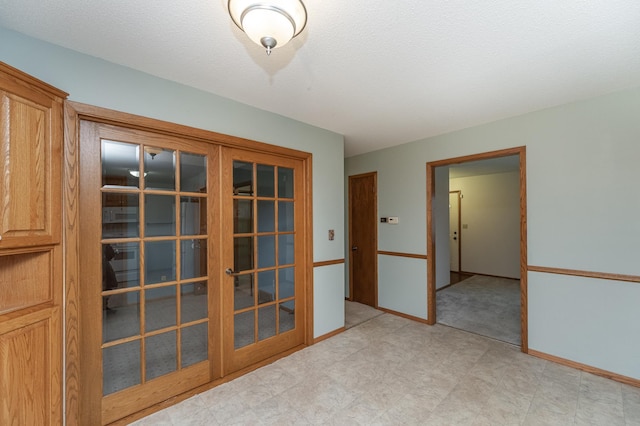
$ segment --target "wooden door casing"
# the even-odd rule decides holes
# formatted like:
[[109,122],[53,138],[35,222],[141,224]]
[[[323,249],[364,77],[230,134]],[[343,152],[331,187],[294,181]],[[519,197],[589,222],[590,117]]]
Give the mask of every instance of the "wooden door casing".
[[350,280],[350,300],[377,308],[377,172],[349,176],[349,232],[350,266],[349,270]]

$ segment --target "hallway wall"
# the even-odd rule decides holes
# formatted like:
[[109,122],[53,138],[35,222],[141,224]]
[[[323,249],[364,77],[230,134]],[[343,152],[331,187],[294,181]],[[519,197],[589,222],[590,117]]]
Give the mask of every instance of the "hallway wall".
[[[69,93],[69,100],[235,136],[312,153],[313,189],[313,231],[316,236],[326,236],[328,229],[335,229],[335,241],[330,241],[326,238],[314,238],[313,247],[314,262],[344,259],[344,248],[341,242],[344,235],[343,166],[344,139],[341,135],[255,108],[190,87],[166,80],[58,46],[0,27],[0,60]],[[314,311],[343,311],[343,281],[336,287],[334,274],[321,272],[316,275],[317,280],[314,284],[315,303]],[[344,321],[340,317],[318,316],[314,332],[316,337],[344,326]]]
[[520,215],[519,172],[509,172],[449,179],[449,191],[460,190],[463,197],[461,201],[461,247],[462,271],[473,273],[520,279]]
[[[441,160],[526,145],[527,187],[528,265],[532,267],[555,268],[601,273],[630,275],[640,279],[640,245],[640,200],[638,196],[640,141],[640,87],[506,119],[345,159],[345,176],[374,171],[378,172],[378,207],[380,216],[391,215],[400,217],[400,224],[393,226],[379,225],[379,250],[428,256],[426,241],[426,162]],[[528,326],[530,349],[535,350],[640,380],[640,340],[628,337],[640,335],[640,311],[629,302],[640,300],[640,284],[613,280],[566,276],[556,273],[528,272],[529,305]],[[404,289],[419,288],[414,297],[422,302],[426,289],[426,274],[421,272],[410,278],[396,261],[392,264],[380,262],[379,288],[397,288],[402,299],[392,300],[397,311],[415,315],[413,304],[406,301]],[[406,258],[421,271],[426,270],[426,261],[419,258]]]

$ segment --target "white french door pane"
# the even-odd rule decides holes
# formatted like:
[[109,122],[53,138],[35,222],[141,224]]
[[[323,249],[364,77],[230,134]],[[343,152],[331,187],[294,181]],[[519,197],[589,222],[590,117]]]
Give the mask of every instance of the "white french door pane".
[[278,291],[279,299],[284,299],[292,297],[295,295],[295,270],[292,266],[288,268],[283,268],[279,269],[278,284]]
[[185,192],[206,192],[206,156],[197,154],[185,153],[184,152],[180,154],[180,191]]
[[134,336],[140,335],[140,316],[139,291],[133,291],[115,295],[107,296],[103,296],[103,313],[102,317],[103,335],[102,342],[106,343]]
[[284,234],[278,236],[278,265],[286,265],[293,264],[295,260],[294,257],[295,252],[294,241],[294,234]]
[[167,190],[172,191],[176,189],[176,180],[175,176],[176,160],[176,152],[173,150],[161,148],[145,146],[144,151],[144,175],[145,189],[158,190]]
[[294,170],[289,168],[279,167],[278,170],[278,198],[294,198]]
[[249,233],[253,232],[253,201],[249,199],[234,199],[234,233],[238,234],[243,233]]
[[102,197],[102,239],[115,238],[134,238],[139,237],[140,230],[139,219],[139,197],[138,193],[103,192]]
[[207,239],[189,239],[180,241],[181,251],[181,275],[180,279],[184,280],[189,279],[202,277],[207,274]]
[[107,395],[141,383],[141,370],[140,341],[137,340],[105,348],[102,350],[103,369],[102,373],[103,377],[103,395]]
[[139,158],[140,146],[136,144],[112,141],[104,139],[101,142],[101,153],[102,183],[103,187],[116,187],[139,188]]
[[258,303],[261,304],[271,302],[275,300],[276,296],[275,274],[275,270],[268,270],[264,271],[258,272]]
[[234,271],[239,272],[253,269],[254,262],[253,243],[253,237],[236,237],[234,240]]
[[283,333],[294,329],[296,320],[295,315],[295,301],[291,300],[291,301],[284,302],[279,304],[279,311],[278,309],[280,319],[279,322],[279,333]]
[[234,161],[233,166],[233,190],[235,195],[245,196],[249,196],[253,195],[253,164],[239,161]]
[[234,315],[234,345],[235,349],[239,349],[251,344],[255,343],[255,328],[254,317],[255,311],[252,310]]
[[176,197],[172,195],[145,194],[145,237],[164,236],[172,236],[176,235],[176,220],[175,207]]
[[145,339],[146,380],[148,381],[177,370],[177,363],[176,331],[169,332],[151,336]]
[[176,325],[177,306],[176,285],[162,287],[149,289],[145,290],[145,332],[149,332]]
[[[128,288],[140,286],[140,242],[116,242],[103,245],[103,291],[107,291],[120,288]],[[121,304],[121,298],[115,296],[110,299],[108,306],[116,310]]]
[[275,235],[268,235],[266,236],[258,236],[258,252],[257,256],[258,260],[258,268],[267,268],[275,266]]
[[168,240],[166,241],[149,241],[145,242],[145,259],[144,263],[145,271],[145,285],[172,281],[176,280],[176,240]]
[[271,200],[258,200],[257,205],[257,215],[258,231],[259,233],[266,232],[275,232],[275,202]]
[[274,182],[275,174],[275,167],[270,165],[258,164],[257,167],[257,197],[275,197],[275,186]]
[[253,274],[245,274],[234,277],[234,310],[240,310],[255,306]]
[[205,361],[208,357],[207,335],[208,331],[207,323],[206,322],[187,327],[181,329],[181,367],[184,368],[202,361]]
[[268,306],[259,308],[258,311],[258,340],[263,340],[276,335],[276,305],[273,304]]
[[208,318],[208,300],[207,281],[200,281],[202,282],[190,283],[181,285],[181,324]]
[[180,197],[180,235],[207,235],[207,225],[206,227],[207,217],[206,198],[200,197],[184,197]]

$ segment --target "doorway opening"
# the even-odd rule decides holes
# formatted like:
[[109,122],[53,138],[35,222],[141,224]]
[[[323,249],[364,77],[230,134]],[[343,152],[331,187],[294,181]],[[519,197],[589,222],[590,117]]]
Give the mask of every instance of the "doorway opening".
[[[503,150],[431,162],[427,166],[428,318],[430,324],[440,322],[515,344],[519,344],[523,353],[527,350],[526,228],[526,153],[525,146]],[[484,199],[484,205],[470,211],[467,217],[459,215],[466,190],[490,180],[495,182],[500,179],[510,185],[509,194],[497,197],[507,199],[511,206],[509,212],[509,232],[505,229],[501,239],[491,238],[494,242],[487,246],[488,234],[501,234],[504,223],[485,224],[480,225],[478,217],[472,218],[470,213],[484,214],[486,222],[495,221],[491,208],[502,209],[499,205],[494,206],[495,200]],[[467,179],[449,179],[449,171],[456,171],[458,177],[465,175]],[[501,310],[507,319],[500,324],[500,315],[490,315],[497,310]],[[465,232],[468,237],[464,250],[460,245],[465,238]]]

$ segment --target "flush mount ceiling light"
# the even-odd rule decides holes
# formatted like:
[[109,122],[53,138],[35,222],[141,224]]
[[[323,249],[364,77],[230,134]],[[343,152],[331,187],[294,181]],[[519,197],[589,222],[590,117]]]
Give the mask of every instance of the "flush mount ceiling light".
[[301,0],[267,0],[263,1],[253,0],[228,0],[228,11],[235,24],[246,33],[249,38],[256,43],[266,48],[267,55],[270,55],[272,49],[286,45],[292,38],[296,36],[304,29],[307,19],[306,9]]

